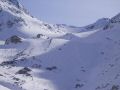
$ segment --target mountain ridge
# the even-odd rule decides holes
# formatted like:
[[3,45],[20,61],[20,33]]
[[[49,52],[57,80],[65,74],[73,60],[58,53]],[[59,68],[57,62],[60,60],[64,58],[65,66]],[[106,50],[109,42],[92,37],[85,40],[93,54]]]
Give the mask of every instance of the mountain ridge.
[[[0,0],[0,7],[3,9],[0,9],[0,67],[0,90],[119,90],[120,88],[120,70],[119,72],[120,64],[120,34],[119,36],[120,31],[119,14],[111,19],[105,18],[100,19],[94,23],[83,27],[79,27],[71,26],[63,24],[50,24],[41,21],[31,16],[22,9],[21,4],[20,5],[21,8],[16,7],[16,3],[20,3],[13,0]],[[13,4],[8,3],[7,1],[12,1]]]

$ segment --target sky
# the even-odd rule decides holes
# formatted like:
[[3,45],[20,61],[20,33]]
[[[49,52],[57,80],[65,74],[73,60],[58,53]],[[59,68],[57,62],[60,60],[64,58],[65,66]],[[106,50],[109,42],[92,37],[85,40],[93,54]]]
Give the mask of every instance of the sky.
[[109,18],[114,16],[120,12],[120,0],[20,0],[20,2],[25,6],[23,7],[27,8],[30,13],[35,17],[45,22],[53,24],[65,24],[77,26],[84,26],[92,23],[99,19],[104,17],[108,17]]

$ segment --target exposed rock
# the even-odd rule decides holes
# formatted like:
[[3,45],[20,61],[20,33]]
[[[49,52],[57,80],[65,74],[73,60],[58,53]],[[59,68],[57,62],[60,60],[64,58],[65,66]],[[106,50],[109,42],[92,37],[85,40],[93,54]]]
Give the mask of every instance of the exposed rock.
[[111,89],[112,90],[119,90],[119,86],[117,85],[113,85]]
[[27,76],[30,76],[29,72],[32,70],[26,67],[22,69],[17,72],[16,74],[23,74]]
[[47,67],[46,70],[53,71],[51,70],[56,70],[58,68],[55,66],[51,66],[53,67]]
[[17,61],[5,61],[0,64],[2,66],[10,66],[8,65],[13,66],[14,66],[16,62]]
[[120,13],[118,14],[112,18],[111,17],[111,22],[114,23],[120,22]]
[[43,34],[37,34],[37,38],[39,38],[43,37]]
[[76,83],[75,88],[80,88],[84,86],[84,84],[77,84]]
[[5,41],[5,45],[6,44],[14,43],[15,44],[23,42],[21,41],[23,40],[19,37],[15,35],[13,36],[12,36]]

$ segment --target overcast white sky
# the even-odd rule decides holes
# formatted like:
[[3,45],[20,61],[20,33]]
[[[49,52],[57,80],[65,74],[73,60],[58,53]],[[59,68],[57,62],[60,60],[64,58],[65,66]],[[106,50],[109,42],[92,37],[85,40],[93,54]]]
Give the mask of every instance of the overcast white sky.
[[115,15],[120,12],[120,0],[20,0],[23,4],[29,11],[32,15],[38,18],[43,21],[50,23],[62,23],[70,25],[82,26],[93,23],[95,21],[100,18],[107,17],[111,17]]

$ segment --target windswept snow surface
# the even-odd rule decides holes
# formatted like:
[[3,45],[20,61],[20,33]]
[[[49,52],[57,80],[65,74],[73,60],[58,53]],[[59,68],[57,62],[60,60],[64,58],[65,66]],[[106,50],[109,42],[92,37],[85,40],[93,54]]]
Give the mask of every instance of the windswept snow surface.
[[[45,23],[36,19],[29,15],[29,13],[19,3],[14,0],[1,0],[0,3],[0,90],[120,90],[120,34],[120,23],[118,19],[120,18],[119,15],[116,16],[111,19],[104,18],[99,20],[95,23],[84,27],[77,27],[69,26],[62,24],[56,24],[54,25]],[[13,43],[11,39],[7,45],[5,40],[10,40],[13,35],[17,35],[20,39],[19,43]]]

